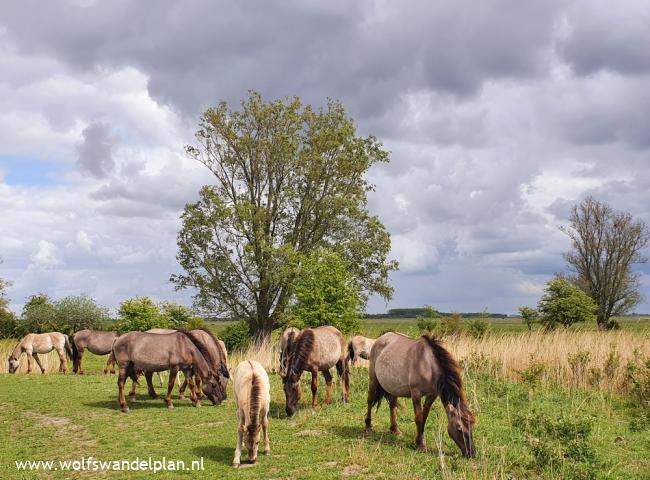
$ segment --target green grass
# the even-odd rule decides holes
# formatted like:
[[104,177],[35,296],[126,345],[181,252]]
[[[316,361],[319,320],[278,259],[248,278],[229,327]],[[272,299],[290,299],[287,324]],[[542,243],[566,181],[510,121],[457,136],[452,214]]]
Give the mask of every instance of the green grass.
[[[527,386],[483,376],[469,375],[466,379],[468,396],[479,419],[474,433],[479,457],[473,460],[464,459],[446,433],[446,418],[439,403],[435,404],[426,429],[427,453],[414,451],[414,428],[412,408],[408,400],[402,400],[398,419],[404,435],[397,438],[388,433],[388,412],[385,403],[374,416],[374,433],[365,437],[363,430],[367,381],[365,369],[354,370],[352,377],[352,403],[345,405],[338,400],[340,393],[337,385],[334,404],[313,411],[306,405],[310,398],[307,374],[303,376],[301,409],[293,419],[285,418],[282,385],[278,375],[271,375],[272,399],[270,430],[272,454],[268,457],[260,455],[257,464],[236,470],[231,467],[238,421],[230,388],[228,401],[217,407],[206,404],[200,409],[175,399],[175,410],[167,410],[162,400],[149,399],[143,384],[129,414],[120,413],[117,402],[116,376],[100,374],[105,358],[86,354],[84,366],[89,375],[34,374],[0,375],[0,478],[94,478],[92,472],[17,472],[14,460],[73,460],[91,456],[103,460],[157,457],[191,462],[203,456],[205,471],[191,473],[109,472],[100,475],[105,478],[330,478],[575,478],[585,474],[590,478],[650,478],[650,425],[636,421],[643,411],[620,396],[594,392],[572,391],[552,386],[529,391]],[[583,419],[593,426],[587,444],[596,457],[589,463],[567,460],[551,466],[543,466],[535,462],[531,447],[536,441],[526,429],[524,420],[535,415],[550,419],[558,418]],[[383,323],[372,322],[374,328],[383,328]]]

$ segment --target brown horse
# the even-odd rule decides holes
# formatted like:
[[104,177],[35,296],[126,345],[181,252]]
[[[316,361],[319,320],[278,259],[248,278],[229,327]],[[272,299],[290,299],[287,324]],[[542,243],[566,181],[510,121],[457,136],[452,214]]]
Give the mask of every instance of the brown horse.
[[238,467],[240,463],[242,445],[246,447],[250,463],[256,462],[261,429],[264,434],[264,451],[266,455],[270,454],[270,448],[268,432],[269,421],[268,414],[270,407],[270,384],[268,376],[261,364],[253,360],[239,362],[233,373],[233,389],[239,422],[238,434],[233,466]]
[[283,331],[280,341],[280,355],[279,366],[280,364],[279,372],[281,376],[286,375],[287,367],[287,361],[290,350],[293,348],[293,343],[300,333],[300,329],[293,327],[289,327]]
[[[475,457],[472,430],[475,420],[468,406],[464,395],[463,384],[458,365],[449,352],[433,337],[423,336],[416,340],[401,334],[389,332],[377,339],[370,353],[368,403],[365,422],[367,431],[371,431],[371,412],[373,405],[378,407],[383,397],[387,398],[390,407],[391,431],[397,435],[401,434],[396,421],[397,397],[411,397],[414,408],[417,433],[416,442],[418,450],[425,450],[423,435],[424,428],[432,403],[440,396],[448,417],[448,433],[458,446],[465,457]],[[425,398],[424,408],[421,404],[421,398]]]
[[343,401],[347,403],[349,399],[349,374],[346,356],[347,351],[344,338],[340,331],[331,326],[322,326],[315,328],[306,328],[300,331],[298,335],[291,343],[291,347],[288,351],[286,372],[281,372],[286,400],[286,414],[290,417],[295,413],[296,407],[301,395],[300,380],[303,371],[311,372],[312,409],[317,407],[318,372],[322,370],[327,386],[325,403],[330,404],[332,400],[332,376],[329,370],[335,365],[341,381]]
[[371,349],[375,341],[374,339],[368,338],[360,335],[356,335],[348,342],[348,359],[352,366],[359,366],[367,368]]
[[151,378],[154,372],[170,370],[167,394],[165,400],[168,408],[172,408],[171,395],[178,372],[183,371],[189,383],[192,403],[196,406],[200,406],[193,379],[194,371],[201,377],[203,393],[215,404],[221,403],[226,397],[226,387],[229,376],[227,368],[222,364],[215,370],[217,363],[203,341],[194,332],[178,331],[170,334],[156,334],[144,332],[130,332],[116,339],[113,344],[112,351],[119,369],[118,382],[119,395],[118,400],[123,412],[128,412],[129,408],[124,396],[124,386],[127,376],[137,383],[137,372],[141,371],[145,372],[150,395],[155,398],[156,394],[152,387]]
[[27,373],[31,373],[31,360],[34,359],[41,370],[41,374],[45,374],[45,370],[40,361],[38,354],[45,354],[50,352],[56,350],[60,359],[59,372],[66,373],[67,369],[66,353],[69,358],[73,355],[69,340],[67,335],[57,332],[49,332],[38,334],[30,333],[21,339],[8,359],[8,369],[9,373],[15,373],[19,367],[19,359],[23,352],[27,354],[28,366]]
[[86,349],[96,355],[109,355],[106,365],[103,371],[106,375],[110,366],[110,373],[115,373],[115,362],[111,352],[111,347],[114,340],[121,335],[119,332],[105,331],[100,331],[85,329],[77,332],[73,335],[71,340],[72,348],[73,372],[81,375],[84,373],[81,366],[83,355]]

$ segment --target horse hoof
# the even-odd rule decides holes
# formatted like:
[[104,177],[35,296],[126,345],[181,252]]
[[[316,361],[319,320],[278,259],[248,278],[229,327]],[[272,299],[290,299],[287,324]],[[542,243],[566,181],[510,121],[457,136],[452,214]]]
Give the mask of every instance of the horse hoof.
[[186,400],[186,397],[183,395],[179,395],[179,400]]
[[195,406],[193,407],[200,408],[202,406],[200,402],[197,402],[193,404]]
[[233,462],[233,467],[235,468],[239,468],[240,464],[239,462]]
[[419,445],[415,447],[418,452],[424,452],[426,451],[426,447],[423,445]]
[[122,408],[122,412],[125,413],[129,413],[130,410],[127,406],[126,408]]
[[270,456],[271,452],[270,450],[266,450],[265,449],[264,454],[268,456],[269,454]]

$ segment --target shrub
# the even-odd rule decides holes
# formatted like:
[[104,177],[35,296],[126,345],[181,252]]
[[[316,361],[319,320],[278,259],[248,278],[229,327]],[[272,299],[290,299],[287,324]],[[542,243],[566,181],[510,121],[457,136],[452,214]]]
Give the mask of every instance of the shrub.
[[544,325],[546,330],[554,330],[558,325],[562,325],[566,328],[578,322],[595,321],[597,307],[591,298],[579,288],[572,284],[567,280],[563,278],[555,278],[547,283],[544,294],[538,304],[538,310],[540,314],[541,321]]
[[236,350],[243,351],[250,345],[251,336],[250,336],[248,323],[244,321],[241,321],[228,326],[220,332],[218,336],[225,344],[228,351],[231,352]]
[[289,322],[302,322],[304,326],[315,327],[325,325],[332,325],[345,334],[351,334],[359,328],[358,317],[358,310],[362,302],[362,294],[360,286],[355,282],[342,256],[333,250],[325,249],[319,249],[304,259],[294,286],[295,290],[295,303],[291,308],[289,314]]
[[[197,324],[194,318],[192,310],[186,306],[167,301],[168,302],[162,302],[159,306],[161,315],[163,316],[171,327],[169,328],[182,329],[191,329],[190,324],[196,325]],[[200,320],[205,323],[201,318]]]
[[137,297],[123,301],[120,306],[118,312],[119,318],[115,325],[116,329],[122,332],[131,331],[145,331],[154,328],[176,328],[171,323],[168,317],[163,314],[159,306],[148,297]]
[[471,336],[477,339],[484,338],[489,331],[491,327],[488,314],[486,311],[482,311],[475,319],[469,321],[467,325],[467,333]]
[[529,331],[533,330],[532,329],[532,325],[538,321],[538,312],[531,308],[525,306],[519,308],[519,312],[522,318],[522,320],[527,326]]
[[93,298],[82,295],[80,296],[68,296],[54,303],[56,330],[64,333],[71,334],[82,329],[105,329],[110,321],[108,309],[97,304]]
[[591,358],[591,354],[587,351],[581,351],[574,354],[568,354],[568,362],[572,373],[574,385],[577,386],[582,386],[585,384],[587,371],[587,367]]
[[650,358],[642,359],[639,351],[635,350],[633,359],[629,360],[626,366],[625,377],[626,387],[632,395],[641,404],[650,408]]
[[423,315],[419,315],[416,317],[416,321],[418,329],[421,334],[431,333],[437,329],[439,325],[439,314],[434,308],[429,305],[424,306],[424,311]]
[[0,338],[4,339],[9,338],[14,338],[18,336],[17,332],[19,328],[19,323],[16,318],[12,311],[4,310],[0,310]]
[[462,316],[457,313],[451,314],[453,315],[443,317],[438,328],[438,333],[442,335],[457,335],[463,332],[462,320]]

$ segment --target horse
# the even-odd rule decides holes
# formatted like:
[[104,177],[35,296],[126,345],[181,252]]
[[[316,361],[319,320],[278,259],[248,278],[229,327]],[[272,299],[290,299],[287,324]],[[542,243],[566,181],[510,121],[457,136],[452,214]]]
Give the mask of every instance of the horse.
[[329,369],[335,366],[341,380],[342,398],[346,404],[349,400],[349,372],[347,364],[345,341],[340,331],[331,326],[323,326],[315,328],[304,328],[291,343],[286,362],[286,371],[280,373],[283,380],[286,403],[286,413],[289,418],[295,413],[296,407],[301,395],[300,385],[299,381],[303,371],[311,371],[312,408],[317,407],[318,372],[322,371],[327,386],[325,403],[330,404],[332,400],[332,376]]
[[[149,333],[162,334],[174,333],[178,330],[173,329],[161,328],[153,328],[145,331]],[[155,372],[158,378],[161,388],[163,385],[163,377],[161,372]],[[177,382],[180,387],[180,379],[181,378],[177,377]],[[135,395],[134,390],[132,390],[133,394],[134,395]]]
[[[170,374],[165,402],[168,408],[173,408],[171,394],[178,371],[183,371],[188,381],[193,405],[199,408],[200,402],[197,396],[193,376],[196,371],[202,381],[202,391],[216,406],[226,398],[226,388],[229,375],[227,368],[222,364],[215,369],[218,362],[212,357],[212,353],[195,333],[181,330],[165,335],[142,332],[130,332],[117,338],[113,343],[112,351],[119,369],[118,380],[118,401],[123,412],[128,412],[129,408],[124,396],[124,386],[127,376],[137,385],[137,372],[141,371],[145,372],[150,396],[157,398],[151,382],[153,372],[169,370]],[[131,400],[135,396],[132,389]]]
[[268,432],[268,413],[270,409],[270,384],[268,375],[260,363],[256,361],[248,360],[239,363],[233,373],[233,389],[239,422],[238,434],[233,466],[237,468],[240,464],[241,451],[242,445],[246,448],[250,462],[255,463],[257,456],[261,428],[264,434],[264,455],[270,454],[270,448]]
[[368,367],[368,363],[367,359],[369,358],[371,349],[375,341],[376,340],[357,335],[350,340],[348,344],[348,359],[351,363],[352,366],[361,366],[366,368]]
[[[201,329],[196,329],[191,331],[202,337],[206,345],[213,349],[214,356],[220,364],[223,363],[227,368],[227,362],[228,358],[225,343],[215,337],[208,331]],[[177,380],[179,384],[179,400],[184,400],[185,398],[184,393],[188,385],[186,377],[182,384],[181,384],[178,376]],[[178,331],[174,329],[154,328],[146,331],[150,333],[163,334],[173,333]],[[200,378],[195,373],[195,383],[199,388],[199,398],[201,398],[200,389]],[[160,372],[156,372],[159,378],[161,387],[163,384],[162,377]],[[219,347],[215,347],[215,341],[218,346]],[[220,358],[222,354],[224,358]],[[214,366],[218,368],[219,365]],[[220,352],[216,351],[220,349]]]
[[[388,400],[390,408],[391,433],[401,435],[396,419],[398,397],[410,397],[414,406],[416,429],[416,445],[418,450],[425,450],[423,435],[425,425],[432,403],[440,396],[448,418],[448,433],[460,449],[464,457],[475,457],[475,452],[472,435],[475,419],[465,399],[462,380],[457,362],[435,337],[425,335],[416,340],[405,335],[389,332],[377,339],[370,353],[368,397],[365,424],[367,433],[371,431],[371,410],[374,405],[378,409],[383,397]],[[421,404],[421,398],[425,398],[424,408]]]
[[281,376],[286,374],[287,364],[287,360],[289,353],[293,346],[293,343],[299,334],[300,330],[294,327],[290,327],[285,329],[281,337],[280,342],[280,355],[279,366],[280,364],[279,372]]
[[110,373],[115,373],[115,361],[111,353],[111,347],[114,340],[121,335],[119,332],[105,331],[100,331],[85,329],[77,332],[73,335],[71,341],[73,365],[73,372],[83,376],[84,373],[81,365],[84,352],[87,349],[92,353],[96,355],[109,355],[106,365],[103,371],[105,375],[110,368]]
[[68,336],[58,332],[49,332],[38,334],[30,333],[21,339],[8,359],[8,369],[9,373],[15,373],[19,367],[19,359],[23,352],[27,354],[28,366],[27,373],[31,373],[31,361],[33,357],[44,375],[45,371],[37,354],[45,354],[50,352],[56,350],[60,359],[59,372],[67,373],[67,366],[66,355],[72,358],[72,350]]

